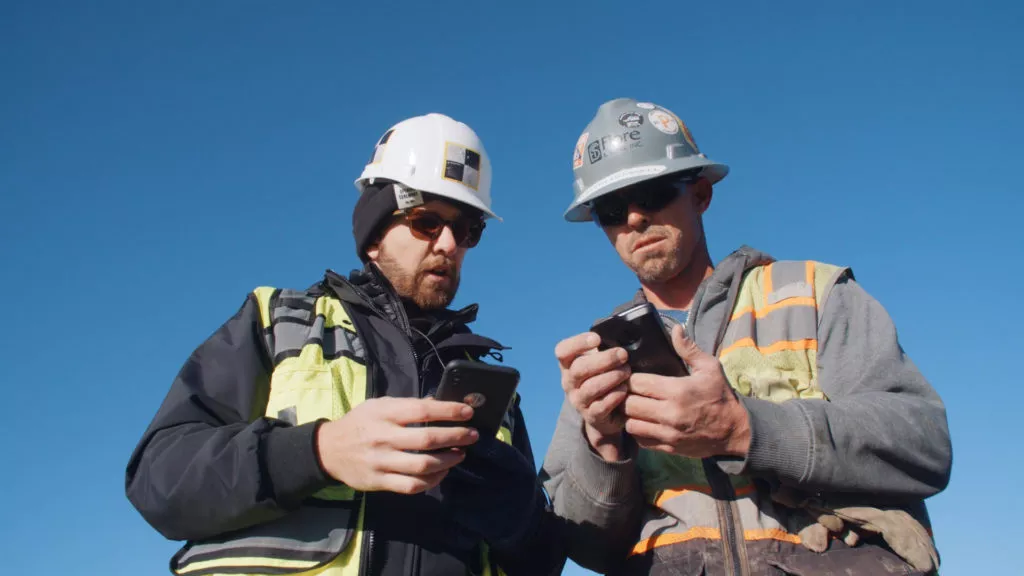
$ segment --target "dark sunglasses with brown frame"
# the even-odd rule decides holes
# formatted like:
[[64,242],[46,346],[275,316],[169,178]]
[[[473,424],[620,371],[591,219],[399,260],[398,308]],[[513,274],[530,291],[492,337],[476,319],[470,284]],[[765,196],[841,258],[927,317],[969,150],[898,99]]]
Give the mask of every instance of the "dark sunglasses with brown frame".
[[446,219],[435,212],[425,209],[414,208],[396,211],[394,215],[403,219],[415,236],[421,239],[433,241],[439,237],[445,227],[450,228],[456,243],[459,247],[474,248],[479,242],[486,224],[481,218],[475,218],[462,215],[453,220]]

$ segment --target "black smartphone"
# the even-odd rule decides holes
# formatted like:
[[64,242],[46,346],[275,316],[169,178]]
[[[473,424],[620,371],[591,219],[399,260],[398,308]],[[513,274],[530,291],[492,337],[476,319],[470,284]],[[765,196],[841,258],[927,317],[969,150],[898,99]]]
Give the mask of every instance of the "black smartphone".
[[467,426],[477,429],[481,435],[495,436],[499,430],[505,413],[511,408],[520,376],[518,370],[505,366],[494,365],[476,361],[456,359],[447,364],[434,397],[438,400],[460,402],[470,405],[474,410],[474,416],[466,423],[444,422],[430,425]]
[[603,350],[617,347],[625,348],[629,356],[628,362],[633,372],[648,373],[677,377],[688,375],[688,370],[675,351],[661,318],[655,307],[649,303],[642,303],[607,318],[599,319],[590,329],[601,337],[599,349]]

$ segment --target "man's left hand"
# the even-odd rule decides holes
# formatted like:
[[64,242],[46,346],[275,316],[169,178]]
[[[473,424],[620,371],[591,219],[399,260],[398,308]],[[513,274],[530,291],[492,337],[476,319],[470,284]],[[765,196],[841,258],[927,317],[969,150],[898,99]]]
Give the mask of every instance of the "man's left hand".
[[633,373],[629,380],[629,394],[624,403],[627,418],[625,430],[634,437],[638,444],[646,448],[696,458],[716,456],[746,456],[750,443],[749,415],[728,383],[718,359],[704,352],[693,342],[685,337],[681,326],[675,326],[671,336],[673,346],[678,354],[690,368],[690,375],[676,378],[644,373]]

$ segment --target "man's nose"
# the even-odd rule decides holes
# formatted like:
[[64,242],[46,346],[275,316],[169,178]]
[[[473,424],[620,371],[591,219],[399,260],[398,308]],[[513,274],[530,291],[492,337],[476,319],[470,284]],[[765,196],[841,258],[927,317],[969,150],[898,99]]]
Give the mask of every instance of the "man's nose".
[[439,235],[434,242],[434,251],[449,255],[453,254],[458,248],[458,244],[455,240],[453,232],[450,225],[445,225],[442,229]]

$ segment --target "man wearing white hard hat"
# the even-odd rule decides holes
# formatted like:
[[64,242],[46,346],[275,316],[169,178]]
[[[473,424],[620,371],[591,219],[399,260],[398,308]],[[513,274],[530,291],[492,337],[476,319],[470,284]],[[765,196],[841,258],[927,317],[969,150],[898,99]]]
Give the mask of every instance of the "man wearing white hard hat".
[[127,469],[126,494],[145,519],[166,537],[188,542],[170,561],[174,574],[288,574],[335,576],[545,575],[559,573],[564,560],[558,528],[536,476],[526,427],[515,396],[493,437],[466,426],[475,411],[467,403],[432,400],[447,365],[454,360],[500,359],[501,343],[469,331],[479,307],[447,308],[458,289],[464,256],[480,241],[486,219],[496,217],[490,206],[491,165],[482,143],[470,127],[438,113],[400,121],[380,137],[356,186],[361,193],[352,215],[356,250],[364,266],[345,277],[331,271],[305,291],[260,286],[247,296],[241,309],[191,355],[133,454]]
[[[951,446],[943,401],[904,352],[887,311],[856,282],[849,268],[808,260],[779,260],[745,245],[713,264],[703,217],[729,168],[703,155],[685,124],[665,106],[625,98],[604,103],[576,142],[572,161],[575,197],[564,215],[569,222],[595,222],[638,281],[639,289],[610,323],[652,319],[644,338],[618,338],[601,325],[561,341],[556,348],[566,399],[543,468],[555,511],[573,524],[593,527],[589,538],[603,543],[589,549],[570,547],[577,562],[614,575],[727,575],[732,576],[934,574],[939,560],[930,535],[925,499],[943,490],[950,479]],[[661,341],[664,347],[641,363],[642,351]],[[776,225],[800,226],[799,217]]]

